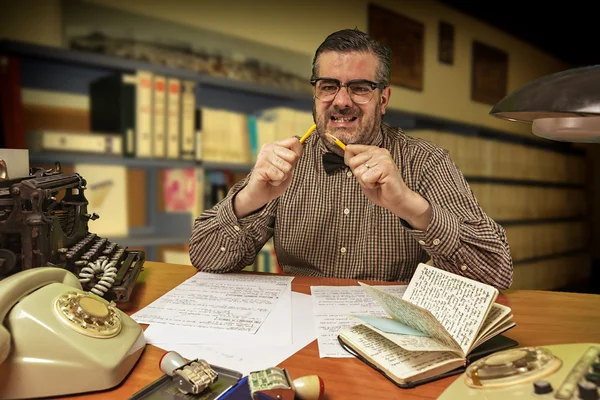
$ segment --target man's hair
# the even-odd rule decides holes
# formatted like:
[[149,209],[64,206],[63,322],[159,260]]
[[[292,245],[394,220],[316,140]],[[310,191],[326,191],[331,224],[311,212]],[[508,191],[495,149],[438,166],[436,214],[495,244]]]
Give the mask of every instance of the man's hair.
[[340,52],[344,53],[351,52],[371,52],[377,56],[379,63],[376,75],[377,81],[385,84],[385,86],[389,86],[390,82],[391,56],[391,49],[387,46],[375,40],[365,33],[355,28],[356,29],[345,29],[330,34],[316,50],[312,65],[312,79],[317,79],[316,72],[318,68],[318,58],[321,53],[329,51]]

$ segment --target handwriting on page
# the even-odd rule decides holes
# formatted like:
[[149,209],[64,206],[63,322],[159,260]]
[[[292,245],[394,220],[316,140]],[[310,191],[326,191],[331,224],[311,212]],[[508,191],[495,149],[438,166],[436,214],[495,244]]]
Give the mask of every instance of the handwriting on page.
[[405,350],[386,338],[382,337],[375,332],[362,325],[358,325],[345,331],[345,336],[352,342],[357,344],[359,348],[363,349],[371,359],[396,376],[403,380],[411,377],[420,372],[454,361],[459,363],[463,360],[450,352],[414,352]]
[[429,310],[460,345],[466,354],[474,342],[490,305],[495,299],[498,291],[494,288],[447,272],[434,267],[419,265],[403,298],[409,302]]
[[486,335],[491,332],[502,326],[502,322],[507,323],[511,314],[511,309],[503,305],[497,303],[493,303],[491,308],[486,318],[483,323],[478,336],[478,340],[479,340]]
[[461,350],[458,349],[456,345],[452,346],[448,346],[441,343],[437,340],[432,338],[420,336],[409,335],[388,333],[377,329],[372,326],[368,326],[370,328],[397,345],[408,351],[417,351],[438,352],[440,351],[453,352],[462,357]]
[[[359,314],[384,317],[388,315],[360,286],[311,286],[313,309],[315,318],[317,337],[320,358],[331,357],[341,358],[353,356],[341,347],[337,338],[340,330],[357,324],[357,320],[348,315],[353,314]],[[402,285],[384,285],[382,289],[400,296],[404,293],[406,286]]]
[[450,336],[446,330],[434,316],[427,310],[402,299],[365,284],[360,283],[363,287],[388,314],[395,319],[407,325],[424,333],[448,347],[458,349],[459,347],[455,340]]
[[211,329],[256,333],[283,293],[287,290],[293,277],[222,274],[198,273],[145,308],[132,316],[137,321],[152,322]]

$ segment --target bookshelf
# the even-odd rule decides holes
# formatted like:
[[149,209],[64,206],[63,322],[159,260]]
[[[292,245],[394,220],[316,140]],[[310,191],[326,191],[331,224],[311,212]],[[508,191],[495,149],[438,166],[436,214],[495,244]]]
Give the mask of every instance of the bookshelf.
[[[585,272],[568,265],[587,265],[589,261],[589,245],[584,234],[589,228],[589,211],[583,199],[589,187],[585,175],[586,152],[572,144],[543,140],[532,135],[528,136],[476,126],[419,113],[411,113],[400,110],[389,110],[383,118],[386,123],[403,128],[407,134],[423,137],[447,149],[469,182],[483,207],[495,219],[505,227],[514,253],[516,288],[555,289],[585,278]],[[20,87],[85,95],[92,80],[118,71],[128,73],[143,70],[196,83],[196,106],[224,109],[249,114],[276,107],[287,107],[303,111],[312,110],[312,95],[308,92],[299,92],[159,65],[94,53],[0,40],[0,54],[19,58],[21,73]],[[186,245],[191,231],[191,216],[161,211],[157,194],[160,190],[160,175],[162,170],[172,168],[193,168],[203,172],[220,171],[242,174],[251,171],[252,163],[105,156],[62,152],[30,154],[30,163],[52,165],[58,160],[64,165],[83,163],[118,165],[144,172],[145,180],[140,196],[145,198],[145,223],[130,227],[128,236],[113,239],[129,246],[146,248],[147,260],[158,260],[161,246]],[[539,206],[548,203],[553,195],[566,199],[546,208]],[[554,277],[552,283],[539,277],[547,273]],[[555,173],[551,169],[558,165],[563,167]],[[552,238],[540,241],[541,234]],[[577,201],[569,200],[574,192]],[[514,162],[505,162],[510,156]]]

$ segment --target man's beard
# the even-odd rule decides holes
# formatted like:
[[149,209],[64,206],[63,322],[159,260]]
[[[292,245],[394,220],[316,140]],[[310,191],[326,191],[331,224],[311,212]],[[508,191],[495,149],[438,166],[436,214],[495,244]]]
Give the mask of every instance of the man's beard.
[[[313,118],[317,126],[318,132],[326,147],[337,154],[342,150],[336,145],[332,141],[325,133],[328,133],[334,136],[346,144],[362,144],[367,145],[375,143],[381,124],[382,117],[381,114],[381,106],[378,100],[376,108],[371,116],[366,116],[360,108],[354,109],[347,108],[341,109],[334,107],[323,114],[317,115],[315,104],[313,102]],[[350,128],[343,128],[343,127],[331,129],[328,125],[332,114],[348,116],[356,116],[360,122],[356,127]]]

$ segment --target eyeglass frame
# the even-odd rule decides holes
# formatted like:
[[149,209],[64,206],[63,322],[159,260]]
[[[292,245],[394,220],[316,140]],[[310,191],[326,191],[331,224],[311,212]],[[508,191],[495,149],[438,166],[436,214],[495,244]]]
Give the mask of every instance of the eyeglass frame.
[[[343,84],[340,80],[334,78],[323,77],[310,80],[311,85],[316,89],[316,84],[320,81],[326,80],[338,83],[337,84],[338,88],[331,100],[319,100],[328,102],[333,101],[339,92],[342,87],[346,87],[349,93],[348,93],[353,102],[360,104],[367,104],[372,100],[373,96],[367,101],[363,103],[358,103],[354,100],[353,95],[354,93],[349,89],[348,85],[355,83],[365,83],[370,85],[372,90],[378,89],[382,90],[388,86],[381,82],[375,82],[365,79],[359,79],[351,80]],[[318,98],[315,93],[315,97]]]

